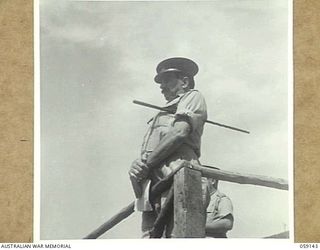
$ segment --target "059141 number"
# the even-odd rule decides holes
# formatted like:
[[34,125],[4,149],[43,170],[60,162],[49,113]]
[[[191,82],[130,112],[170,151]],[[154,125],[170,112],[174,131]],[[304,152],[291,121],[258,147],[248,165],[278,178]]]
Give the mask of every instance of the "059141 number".
[[313,249],[318,248],[318,244],[312,243],[302,243],[301,245],[300,243],[300,248],[307,249],[308,249],[315,248]]

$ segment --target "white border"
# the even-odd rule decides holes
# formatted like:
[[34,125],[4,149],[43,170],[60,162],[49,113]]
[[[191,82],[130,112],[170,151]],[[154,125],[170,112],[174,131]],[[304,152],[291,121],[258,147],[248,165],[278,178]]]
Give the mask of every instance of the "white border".
[[289,238],[294,242],[294,163],[293,159],[294,155],[293,151],[294,147],[293,141],[294,137],[294,122],[293,124],[294,110],[293,106],[294,104],[294,80],[293,75],[294,77],[293,62],[293,0],[288,0],[288,168],[289,188],[288,193],[289,191]]
[[[99,241],[82,240],[40,241],[40,174],[41,176],[40,167],[40,115],[40,19],[39,0],[34,0],[34,182],[33,233],[33,242],[50,243],[56,244],[59,243],[72,243],[72,248],[81,249],[101,249],[107,246],[122,246],[131,248],[150,249],[150,241],[130,240],[97,240]],[[215,239],[214,246],[211,240],[196,239],[188,240],[188,248],[199,247],[199,242],[202,247],[206,245],[216,248],[227,249],[236,247],[239,248],[244,247],[247,249],[255,249],[259,245],[259,249],[270,249],[270,247],[278,246],[282,249],[289,249],[292,245],[287,243],[294,243],[294,195],[293,146],[293,111],[294,98],[293,69],[293,0],[288,0],[288,167],[289,189],[289,225],[290,236],[289,240],[249,239],[227,239],[227,241],[222,239]],[[187,244],[182,244],[182,240],[170,240],[170,242],[166,241],[157,241],[157,244],[152,244],[152,249],[162,249],[165,247],[182,247],[186,248]]]

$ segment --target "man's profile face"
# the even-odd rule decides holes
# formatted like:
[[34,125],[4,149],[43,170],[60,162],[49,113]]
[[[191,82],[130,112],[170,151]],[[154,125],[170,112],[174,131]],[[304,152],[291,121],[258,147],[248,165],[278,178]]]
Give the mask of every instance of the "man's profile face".
[[215,192],[217,190],[218,186],[218,180],[211,178],[207,178],[209,187],[209,191],[211,192]]
[[183,86],[184,82],[180,79],[173,73],[169,73],[164,76],[160,85],[161,91],[167,101],[170,101],[176,98],[177,95],[184,92]]

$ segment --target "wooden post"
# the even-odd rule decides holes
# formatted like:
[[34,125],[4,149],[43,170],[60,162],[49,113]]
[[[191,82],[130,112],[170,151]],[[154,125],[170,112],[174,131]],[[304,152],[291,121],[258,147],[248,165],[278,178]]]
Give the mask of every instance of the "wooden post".
[[184,167],[177,172],[174,177],[174,237],[179,238],[201,238],[205,237],[205,210],[203,205],[202,196],[201,172],[188,167]]

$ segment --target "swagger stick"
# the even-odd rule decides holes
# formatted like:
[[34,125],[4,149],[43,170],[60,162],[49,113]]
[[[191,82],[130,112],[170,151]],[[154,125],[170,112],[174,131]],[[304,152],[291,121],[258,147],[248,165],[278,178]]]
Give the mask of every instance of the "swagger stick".
[[[139,105],[155,109],[168,112],[170,113],[174,113],[173,111],[167,108],[161,107],[151,104],[136,100],[133,100],[133,103]],[[205,122],[211,124],[222,127],[233,130],[249,134],[250,133],[249,131],[238,128],[223,124],[215,122],[209,120],[205,120]]]

